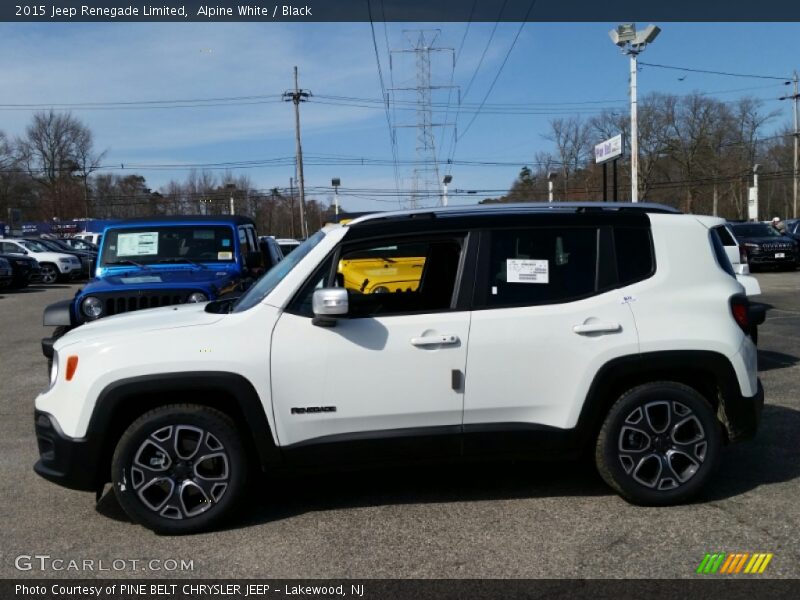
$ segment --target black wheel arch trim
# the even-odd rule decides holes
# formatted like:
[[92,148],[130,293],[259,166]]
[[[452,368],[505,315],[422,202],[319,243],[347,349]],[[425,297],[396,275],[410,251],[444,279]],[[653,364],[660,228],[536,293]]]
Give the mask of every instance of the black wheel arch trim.
[[73,301],[72,299],[67,299],[48,305],[45,309],[43,315],[43,326],[71,326],[76,325],[72,316],[71,306]]
[[[118,380],[107,386],[99,395],[88,426],[86,438],[93,440],[101,450],[97,459],[98,481],[104,477],[103,470],[110,465],[110,456],[121,433],[134,420],[149,410],[158,406],[182,402],[211,406],[230,414],[249,436],[242,442],[256,452],[261,467],[282,462],[282,454],[274,441],[268,419],[260,398],[251,382],[240,374],[220,371],[195,371],[153,374]],[[134,407],[127,403],[143,397],[151,399]],[[236,404],[231,407],[223,401],[230,396]],[[125,413],[133,415],[133,419],[119,417]],[[215,392],[219,394],[214,401]]]

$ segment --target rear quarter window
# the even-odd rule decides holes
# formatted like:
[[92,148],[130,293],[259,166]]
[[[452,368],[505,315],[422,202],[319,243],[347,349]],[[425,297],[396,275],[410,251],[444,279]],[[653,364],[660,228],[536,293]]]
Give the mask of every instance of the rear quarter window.
[[628,285],[648,278],[655,272],[655,265],[652,241],[649,228],[641,227],[614,227],[614,243],[619,281],[619,285]]
[[729,260],[719,233],[719,228],[709,230],[709,235],[714,255],[720,267],[729,275],[734,278],[736,277],[734,270]]

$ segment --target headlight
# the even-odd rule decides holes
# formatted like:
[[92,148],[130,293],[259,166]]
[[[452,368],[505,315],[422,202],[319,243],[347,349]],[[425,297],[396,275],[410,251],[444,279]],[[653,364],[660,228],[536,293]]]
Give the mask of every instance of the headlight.
[[762,250],[758,244],[750,243],[745,243],[744,245],[746,249],[750,252],[754,254],[758,253]]
[[63,264],[70,264],[72,261],[72,259],[70,258],[59,258],[58,261]]
[[59,366],[58,353],[54,351],[50,375],[50,388],[54,385],[57,379]]
[[95,319],[101,316],[103,312],[103,304],[101,300],[92,296],[88,296],[81,302],[81,310],[85,316],[91,319]]
[[189,295],[187,299],[187,303],[196,303],[205,302],[209,299],[204,293],[196,292]]
[[391,291],[385,286],[376,286],[372,291],[373,294],[388,293]]

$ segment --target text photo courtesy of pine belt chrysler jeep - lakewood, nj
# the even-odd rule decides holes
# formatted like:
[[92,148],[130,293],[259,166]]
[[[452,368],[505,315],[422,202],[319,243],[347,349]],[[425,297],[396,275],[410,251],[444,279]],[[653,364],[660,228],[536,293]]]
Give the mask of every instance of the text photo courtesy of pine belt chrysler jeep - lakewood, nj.
[[[723,219],[682,214],[663,205],[560,203],[429,209],[370,215],[323,227],[238,297],[140,310],[87,321],[51,343],[50,387],[36,398],[35,426],[40,454],[35,471],[56,484],[99,493],[109,481],[120,504],[134,521],[159,533],[174,534],[206,530],[233,516],[255,478],[287,468],[422,460],[593,456],[603,480],[629,502],[657,507],[688,501],[707,483],[724,446],[754,436],[765,397],[757,375],[752,308],[717,232]],[[228,251],[216,233],[207,240],[215,258]],[[160,273],[150,263],[134,277],[155,277]]]

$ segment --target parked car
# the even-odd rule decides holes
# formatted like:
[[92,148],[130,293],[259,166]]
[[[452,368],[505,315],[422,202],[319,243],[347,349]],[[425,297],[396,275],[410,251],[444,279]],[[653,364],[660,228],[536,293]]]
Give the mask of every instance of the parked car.
[[260,250],[264,259],[264,269],[267,271],[279,263],[284,257],[284,255],[276,239],[271,236],[259,236],[259,244]]
[[287,256],[291,252],[298,247],[301,243],[300,241],[295,239],[289,238],[277,238],[276,240],[282,252],[283,256]]
[[99,249],[97,245],[85,240],[77,238],[63,238],[59,240],[71,248],[78,250],[93,252],[98,253]]
[[792,270],[797,269],[799,253],[798,250],[798,242],[780,233],[771,225],[766,223],[750,222],[746,223],[732,223],[730,226],[739,244],[745,248],[751,271],[763,266],[780,267]]
[[57,327],[52,337],[42,341],[47,345],[67,331],[84,323],[112,315],[149,308],[189,303],[203,303],[233,291],[241,292],[263,271],[263,262],[256,243],[255,225],[246,217],[178,216],[121,221],[106,228],[94,279],[76,293],[75,298],[51,304],[44,311],[44,325]]
[[13,275],[11,266],[9,262],[4,258],[0,257],[0,289],[8,287],[12,284],[13,280]]
[[26,240],[37,242],[54,252],[59,252],[71,255],[77,257],[80,261],[82,266],[81,277],[87,279],[92,277],[97,257],[97,252],[91,252],[74,249],[60,240],[53,238],[22,238]]
[[[765,397],[757,375],[756,348],[749,337],[749,303],[718,238],[709,233],[722,219],[679,214],[669,207],[647,204],[562,203],[423,209],[363,217],[316,232],[236,300],[160,308],[97,321],[71,331],[53,344],[50,388],[36,398],[35,427],[41,454],[34,470],[53,482],[77,489],[100,490],[109,480],[121,506],[133,520],[160,533],[187,533],[207,529],[233,514],[248,488],[248,474],[297,464],[329,465],[398,460],[581,455],[590,448],[604,481],[631,503],[659,506],[687,501],[708,483],[725,445],[754,436]],[[425,260],[412,291],[364,294],[359,286],[343,287],[337,266],[359,254],[389,247],[410,247]],[[104,245],[121,243],[109,232]]]
[[12,270],[12,281],[10,285],[12,288],[19,289],[26,287],[31,283],[40,281],[41,277],[41,270],[36,260],[27,256],[23,256],[19,254],[0,254],[0,258],[7,260]]
[[7,254],[14,254],[28,256],[35,259],[39,263],[42,282],[48,284],[61,280],[73,279],[81,275],[82,264],[76,256],[62,252],[54,252],[38,241],[12,238],[12,239],[5,238],[0,241],[0,252]]
[[81,232],[73,235],[71,239],[76,239],[85,241],[89,242],[97,247],[100,247],[102,242],[103,233],[91,232]]

